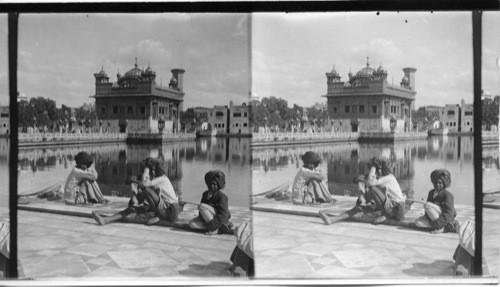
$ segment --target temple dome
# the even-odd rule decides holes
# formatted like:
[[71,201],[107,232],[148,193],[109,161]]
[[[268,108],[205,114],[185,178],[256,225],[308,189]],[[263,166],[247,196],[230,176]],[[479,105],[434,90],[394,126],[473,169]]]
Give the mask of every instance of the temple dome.
[[375,71],[373,68],[371,68],[367,63],[367,66],[362,69],[361,70],[357,72],[355,76],[358,78],[364,77],[365,78],[372,78]]
[[137,63],[135,66],[135,67],[130,70],[124,74],[124,77],[127,78],[138,78],[142,76],[143,70],[137,67]]

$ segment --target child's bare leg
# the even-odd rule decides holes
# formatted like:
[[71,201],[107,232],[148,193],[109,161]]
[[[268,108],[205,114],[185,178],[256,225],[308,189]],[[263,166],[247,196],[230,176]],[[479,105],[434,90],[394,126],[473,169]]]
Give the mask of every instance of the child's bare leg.
[[344,212],[336,216],[331,217],[326,213],[328,213],[335,210],[331,209],[327,209],[319,211],[320,218],[328,225],[335,223],[339,221],[345,220],[352,217],[356,214],[362,211],[362,209],[360,206],[356,206],[351,209]]
[[103,217],[97,213],[92,211],[92,215],[99,225],[103,225],[120,220],[131,214],[135,212],[135,208],[129,207],[124,210],[117,213],[109,217]]
[[141,190],[144,194],[146,200],[150,206],[154,207],[155,217],[149,219],[146,224],[151,225],[156,223],[160,220],[159,215],[157,210],[160,202],[160,198],[158,194],[152,189],[148,187],[142,187]]
[[[385,195],[378,187],[374,186],[372,186],[368,192],[366,193],[370,195],[370,199],[374,201],[376,205],[378,210],[381,210],[385,215],[386,211],[385,206],[384,204],[387,199]],[[377,217],[374,222],[376,224],[382,223],[384,221],[388,218],[384,215],[380,215],[382,216]]]

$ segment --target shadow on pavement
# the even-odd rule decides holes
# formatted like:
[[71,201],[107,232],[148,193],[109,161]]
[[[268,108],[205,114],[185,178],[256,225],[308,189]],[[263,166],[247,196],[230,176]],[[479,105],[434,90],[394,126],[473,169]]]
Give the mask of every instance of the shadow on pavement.
[[216,276],[231,277],[230,269],[231,265],[227,262],[221,261],[216,262],[211,262],[208,264],[190,264],[187,269],[179,270],[179,274],[186,276],[201,276],[205,277],[210,276]]
[[424,276],[430,277],[431,276],[453,276],[453,269],[452,269],[454,262],[450,260],[437,260],[431,263],[413,263],[412,267],[407,269],[403,269],[402,272],[408,275],[419,277]]

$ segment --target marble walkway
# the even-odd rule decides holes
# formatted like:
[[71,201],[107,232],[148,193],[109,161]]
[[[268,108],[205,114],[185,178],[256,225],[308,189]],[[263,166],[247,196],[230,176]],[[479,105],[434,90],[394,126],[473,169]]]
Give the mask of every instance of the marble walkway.
[[[55,280],[114,280],[122,278],[141,280],[164,278],[166,280],[226,279],[230,279],[230,256],[236,244],[235,237],[230,235],[206,235],[163,226],[147,226],[142,224],[124,223],[115,223],[99,227],[92,218],[42,212],[18,210],[18,263],[19,278],[26,279]],[[232,220],[235,224],[250,220],[250,212],[244,208],[231,208]],[[196,209],[187,207],[183,213],[183,220],[194,217]]]
[[[317,215],[321,206],[298,206],[272,200],[261,200],[252,206],[253,214],[256,267],[256,277],[261,278],[279,278],[288,279],[297,278],[320,279],[391,279],[426,278],[454,280],[452,276],[453,254],[458,243],[458,235],[453,233],[433,234],[405,226],[383,225],[375,225],[359,222],[341,222],[327,227]],[[493,209],[484,209],[483,270],[486,278],[494,278],[492,282],[498,282],[499,266],[500,211]],[[458,220],[474,217],[474,208],[470,206],[457,206]],[[333,213],[338,213],[353,205],[352,199],[339,201]],[[424,213],[420,205],[414,204],[409,214],[410,219]],[[290,215],[292,209],[295,215]]]
[[[368,223],[351,221],[326,226],[317,215],[320,206],[295,206],[281,202],[266,200],[254,202],[253,211],[243,208],[231,209],[235,224],[251,220],[254,226],[255,274],[256,280],[293,279],[337,280],[352,279],[370,281],[374,279],[399,280],[415,282],[419,280],[441,280],[455,282],[452,276],[453,253],[458,243],[458,234],[432,234],[406,226],[390,225],[373,225]],[[19,210],[18,249],[20,278],[50,280],[112,280],[117,279],[146,280],[150,279],[173,280],[229,280],[230,255],[235,245],[235,237],[228,235],[208,236],[170,227],[123,223],[114,223],[104,227],[96,225],[93,219],[75,211],[78,207],[58,206],[59,214],[23,210]],[[499,267],[500,211],[496,209],[484,209],[483,262],[484,277],[478,280],[498,283]],[[458,219],[474,218],[474,207],[457,205]],[[53,203],[33,201],[25,207],[47,209]],[[338,212],[353,205],[350,199],[339,199],[337,206]],[[424,212],[419,205],[414,205],[408,214],[410,219]],[[184,220],[195,216],[196,210],[186,205],[187,209],[183,213]],[[108,213],[119,207],[119,204],[103,207],[103,212]]]

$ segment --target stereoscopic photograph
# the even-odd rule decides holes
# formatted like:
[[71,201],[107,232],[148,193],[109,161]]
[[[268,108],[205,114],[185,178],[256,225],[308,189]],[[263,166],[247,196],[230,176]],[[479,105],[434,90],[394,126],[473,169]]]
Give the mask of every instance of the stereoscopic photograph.
[[[275,13],[165,13],[143,14],[103,13],[64,13],[19,14],[17,45],[17,119],[10,118],[8,53],[0,53],[0,271],[5,279],[17,267],[18,279],[70,283],[90,282],[188,284],[320,283],[337,284],[431,284],[499,283],[500,189],[499,144],[500,58],[499,12],[373,12]],[[17,209],[17,263],[10,261],[9,180],[10,128],[18,132]],[[7,26],[0,31],[0,46],[7,48]],[[481,97],[474,75],[481,66]],[[481,40],[481,65],[477,61],[477,35]],[[0,15],[0,22],[7,24],[7,15]]]
[[[272,14],[257,14],[252,17],[252,100],[254,132],[252,143],[252,200],[256,269],[256,278],[363,279],[388,279],[415,280],[428,278],[448,280],[474,276],[475,221],[473,48],[472,12],[402,13],[374,12],[370,13]],[[498,278],[498,224],[490,224],[483,235],[483,277]],[[493,177],[484,182],[484,191],[498,191],[498,133],[496,129],[496,165],[489,165],[489,173]],[[484,224],[498,221],[498,202],[483,212]],[[495,126],[498,122],[498,103],[497,112]]]
[[249,58],[249,16],[244,14],[20,14],[19,19],[18,82],[19,132],[18,177],[18,270],[20,279],[58,280],[114,280],[122,278],[162,278],[185,280],[215,278],[249,277],[253,275],[252,232],[249,197],[251,187],[249,101],[250,81]]

